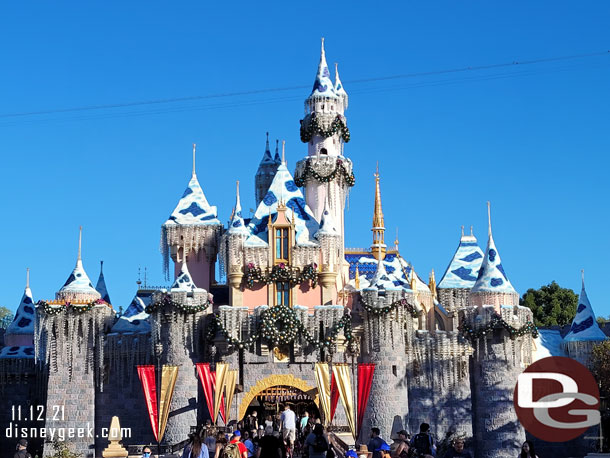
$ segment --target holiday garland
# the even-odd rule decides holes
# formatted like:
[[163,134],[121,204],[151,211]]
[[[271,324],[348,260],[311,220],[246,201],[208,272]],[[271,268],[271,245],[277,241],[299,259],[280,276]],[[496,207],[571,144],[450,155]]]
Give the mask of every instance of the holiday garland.
[[310,141],[313,135],[317,134],[325,138],[331,137],[333,135],[339,133],[345,143],[350,142],[350,132],[346,124],[344,119],[341,115],[337,115],[331,124],[328,130],[326,130],[321,126],[315,113],[312,113],[308,121],[305,119],[300,121],[301,123],[300,134],[302,142],[306,143]]
[[327,183],[335,180],[337,176],[342,176],[348,186],[353,187],[355,184],[355,177],[353,173],[347,171],[342,159],[338,158],[336,162],[336,167],[329,174],[324,176],[319,174],[312,166],[312,163],[309,157],[306,161],[305,168],[302,173],[295,175],[295,184],[299,187],[304,186],[308,178],[312,177],[319,182],[323,183]]
[[370,314],[377,316],[386,315],[395,309],[400,306],[405,308],[410,313],[413,318],[417,318],[419,314],[413,305],[404,298],[398,300],[394,302],[387,306],[381,307],[375,307],[371,305],[366,303],[361,296],[361,303],[364,309]]
[[257,330],[246,339],[242,340],[231,337],[229,331],[223,324],[220,315],[216,314],[209,324],[206,337],[211,342],[219,331],[228,343],[237,346],[241,349],[254,344],[260,337],[270,345],[275,346],[292,343],[299,335],[316,349],[327,348],[336,342],[339,331],[343,329],[344,335],[348,343],[351,344],[353,337],[351,330],[351,320],[349,315],[345,314],[328,332],[326,338],[317,341],[304,326],[293,309],[285,305],[278,305],[267,309],[261,313]]
[[65,312],[69,310],[73,310],[80,314],[90,311],[95,305],[105,305],[110,306],[108,303],[101,299],[97,299],[86,304],[73,304],[68,301],[67,300],[64,304],[52,305],[45,301],[41,300],[35,304],[47,315],[57,315],[61,313]]
[[252,289],[255,282],[260,282],[268,284],[275,282],[289,282],[292,287],[310,280],[314,288],[317,284],[318,279],[317,264],[314,263],[304,266],[301,272],[296,271],[292,269],[284,263],[273,266],[270,274],[264,274],[260,267],[256,267],[252,262],[247,265],[245,278],[248,288]]
[[538,335],[538,328],[529,320],[522,326],[518,328],[512,326],[502,318],[499,314],[495,313],[488,324],[483,327],[475,327],[469,323],[462,323],[459,327],[460,332],[466,337],[472,340],[477,339],[496,329],[504,329],[508,332],[511,339],[529,334],[531,334],[535,339]]
[[160,294],[160,299],[156,300],[145,308],[146,313],[151,314],[160,307],[172,307],[184,312],[191,314],[201,312],[207,309],[211,302],[209,298],[204,302],[200,304],[194,305],[190,305],[177,302],[172,299],[170,293],[164,292]]

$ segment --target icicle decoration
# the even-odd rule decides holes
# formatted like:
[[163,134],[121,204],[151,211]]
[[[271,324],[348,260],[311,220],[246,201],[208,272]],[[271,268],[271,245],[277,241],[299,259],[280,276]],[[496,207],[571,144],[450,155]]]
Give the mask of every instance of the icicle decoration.
[[205,248],[207,256],[216,255],[216,247],[218,246],[222,229],[222,225],[215,224],[205,225],[187,225],[167,224],[162,226],[161,233],[161,251],[163,258],[163,268],[166,279],[169,279],[169,259],[172,248],[176,249],[183,248],[185,255],[193,251],[196,253]]

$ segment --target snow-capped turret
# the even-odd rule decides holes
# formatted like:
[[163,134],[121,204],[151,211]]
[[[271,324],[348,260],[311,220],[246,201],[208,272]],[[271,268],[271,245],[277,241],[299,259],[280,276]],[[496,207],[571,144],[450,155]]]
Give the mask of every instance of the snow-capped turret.
[[334,91],[337,96],[341,100],[342,104],[340,106],[340,112],[343,113],[348,107],[348,96],[344,88],[339,75],[338,69],[338,65],[339,64],[335,63],[335,78]]
[[101,298],[101,294],[94,288],[83,266],[81,257],[82,243],[82,225],[79,234],[79,243],[77,261],[74,269],[65,283],[62,287],[56,294],[56,300],[74,303],[89,303]]
[[106,303],[111,304],[103,272],[103,261],[100,261],[100,273],[95,289],[100,293],[101,297]]
[[236,202],[232,217],[227,232],[230,236],[237,235],[247,236],[250,234],[246,228],[242,215],[242,209],[240,201],[239,186],[239,180],[236,183]]
[[502,305],[509,306],[513,306],[518,305],[519,296],[510,282],[501,262],[501,259],[493,238],[491,226],[490,204],[488,201],[488,243],[482,263],[476,281],[471,290],[469,297],[469,304],[479,306],[492,305],[499,310]]
[[381,290],[388,290],[400,289],[393,282],[388,275],[384,265],[383,259],[380,255],[377,259],[377,269],[373,277],[370,282],[369,288],[373,288]]
[[477,240],[472,231],[472,226],[470,235],[464,235],[464,229],[462,225],[462,235],[458,247],[441,280],[436,287],[439,289],[453,288],[462,289],[469,289],[473,287],[477,279],[478,275],[484,256],[482,251],[478,245]]
[[334,89],[334,84],[332,83],[328,66],[326,59],[324,45],[324,38],[321,39],[321,49],[320,60],[316,76],[312,90],[308,100],[322,99],[327,98],[337,98]]
[[25,290],[20,303],[16,311],[13,321],[6,330],[5,337],[5,344],[7,347],[22,346],[33,346],[33,341],[34,329],[36,313],[31,290],[29,284],[29,269],[27,269]]
[[198,288],[193,281],[190,273],[188,269],[188,263],[183,261],[181,269],[179,274],[174,281],[171,287],[171,291],[183,291],[190,292]]
[[573,320],[569,333],[565,336],[564,341],[602,341],[608,338],[600,328],[596,320],[596,317],[585,290],[584,277],[584,271],[582,271],[582,286],[579,298],[577,312]]

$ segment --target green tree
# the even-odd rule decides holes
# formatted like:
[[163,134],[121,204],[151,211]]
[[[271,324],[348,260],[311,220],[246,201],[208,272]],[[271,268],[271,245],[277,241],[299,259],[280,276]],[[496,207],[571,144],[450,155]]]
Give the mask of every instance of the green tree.
[[13,314],[8,308],[0,306],[0,329],[5,329],[10,325],[14,318]]
[[593,347],[591,360],[592,364],[592,372],[596,379],[600,385],[600,395],[603,397],[610,398],[610,340],[606,340]]
[[532,310],[536,326],[547,326],[558,325],[562,326],[571,323],[576,313],[578,302],[578,295],[573,290],[565,288],[561,288],[554,280],[551,284],[543,286],[536,290],[530,289],[526,292],[520,300],[520,305],[526,306]]

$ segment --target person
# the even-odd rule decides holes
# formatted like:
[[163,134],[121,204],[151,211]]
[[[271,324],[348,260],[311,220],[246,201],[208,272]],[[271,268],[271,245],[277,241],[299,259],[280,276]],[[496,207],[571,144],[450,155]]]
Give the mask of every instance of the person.
[[249,431],[256,431],[258,428],[258,422],[257,411],[253,411],[250,416],[249,418],[250,418],[248,425]]
[[434,443],[434,440],[430,432],[430,425],[424,422],[420,426],[420,432],[413,437],[410,442],[411,447],[415,448],[418,454],[423,456],[428,455],[434,457],[436,456],[436,447]]
[[379,449],[375,450],[376,451],[380,453],[382,458],[390,458],[391,449],[389,445],[387,443],[383,443]]
[[205,444],[209,452],[214,451],[215,453],[216,447],[216,435],[215,435],[213,430],[212,430],[211,426],[204,428],[205,434],[204,444]]
[[300,421],[300,431],[303,435],[304,433],[309,421],[309,413],[306,411],[305,411],[303,416]]
[[17,444],[16,447],[16,453],[14,454],[14,458],[31,458],[31,454],[27,451],[27,447],[28,443],[26,439],[20,439]]
[[150,458],[152,453],[152,451],[150,447],[146,446],[142,449],[142,458]]
[[295,440],[296,434],[296,414],[291,409],[289,404],[286,404],[282,413],[280,417],[281,423],[282,434],[283,438],[286,443],[287,447],[287,456],[292,457],[292,450],[293,444]]
[[225,458],[248,458],[248,451],[245,445],[241,441],[241,434],[239,430],[236,430],[231,437],[231,439],[225,448]]
[[245,446],[247,450],[247,457],[249,458],[253,458],[253,457],[255,453],[255,448],[254,444],[250,438],[250,433],[246,430],[243,435],[243,443]]
[[535,452],[535,448],[533,442],[529,440],[527,440],[523,443],[522,447],[521,452],[518,458],[538,458]]
[[225,453],[224,451],[228,441],[224,433],[220,432],[218,432],[216,436],[215,444],[215,449],[214,458],[225,458]]
[[397,443],[398,444],[395,450],[395,458],[410,458],[415,455],[415,451],[413,447],[410,446],[409,439],[409,435],[406,430],[402,430],[397,433],[398,436]]
[[307,437],[304,444],[308,451],[309,458],[326,458],[327,453],[330,447],[327,439],[324,435],[324,427],[320,424],[316,424],[313,430]]
[[185,447],[183,451],[182,458],[209,458],[209,452],[207,446],[203,442],[199,434],[193,434],[192,438],[189,444]]
[[282,446],[281,441],[273,434],[273,430],[269,433],[266,433],[259,441],[259,445],[256,454],[256,458],[283,458]]
[[464,439],[460,438],[453,439],[453,448],[450,449],[445,453],[444,458],[472,458],[470,452],[464,450]]
[[372,458],[381,458],[381,452],[379,451],[383,443],[387,445],[387,444],[380,436],[380,429],[374,426],[371,430],[371,438],[367,446],[368,450],[373,451]]
[[274,430],[273,416],[269,415],[266,417],[265,424],[265,434],[272,434]]

